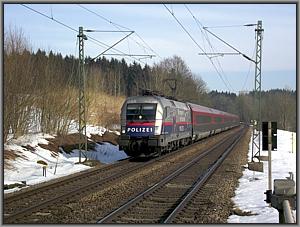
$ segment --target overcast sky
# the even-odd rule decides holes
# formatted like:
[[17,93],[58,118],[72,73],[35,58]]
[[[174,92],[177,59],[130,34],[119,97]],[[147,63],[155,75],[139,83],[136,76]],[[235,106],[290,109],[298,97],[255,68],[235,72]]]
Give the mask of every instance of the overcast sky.
[[[114,47],[126,54],[151,55],[156,57],[139,60],[142,62],[151,65],[174,55],[180,56],[187,64],[193,73],[199,76],[206,82],[209,89],[214,90],[233,91],[250,90],[254,89],[254,64],[239,55],[230,55],[211,58],[221,74],[223,81],[207,57],[199,54],[204,52],[212,52],[208,43],[207,37],[215,52],[236,52],[208,33],[199,30],[203,26],[230,44],[241,52],[254,59],[255,42],[255,27],[239,26],[246,24],[256,24],[258,20],[262,21],[264,30],[262,48],[262,89],[267,90],[273,88],[287,88],[296,89],[296,4],[165,4],[104,4],[86,4],[82,5],[72,4],[25,4],[29,7],[77,30],[80,25],[85,29],[92,29],[104,31],[132,30],[136,32]],[[11,26],[21,28],[35,51],[39,48],[49,51],[78,56],[77,33],[19,4],[4,4],[4,30]],[[116,32],[94,32],[86,34],[101,42],[110,46],[130,33]],[[85,43],[85,55],[95,57],[107,48],[89,38]],[[198,45],[196,45],[167,9],[168,8],[189,33]],[[115,54],[120,52],[109,50],[108,54]],[[125,58],[128,63],[133,62],[133,58]],[[230,26],[215,28],[217,26]],[[115,23],[124,27],[119,27]]]

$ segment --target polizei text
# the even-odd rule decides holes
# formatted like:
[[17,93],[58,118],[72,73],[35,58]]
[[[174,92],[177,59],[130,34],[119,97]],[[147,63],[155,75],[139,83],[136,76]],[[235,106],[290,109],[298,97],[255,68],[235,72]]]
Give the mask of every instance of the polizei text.
[[128,127],[127,130],[127,132],[131,132],[144,133],[148,133],[153,132],[153,128],[151,127]]

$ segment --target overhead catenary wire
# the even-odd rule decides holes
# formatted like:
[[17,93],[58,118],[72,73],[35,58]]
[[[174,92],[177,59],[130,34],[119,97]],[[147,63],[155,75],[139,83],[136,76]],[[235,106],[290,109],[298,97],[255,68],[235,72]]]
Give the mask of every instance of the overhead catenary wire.
[[125,33],[129,32],[127,33],[134,33],[134,31],[128,30],[119,31],[109,30],[98,30],[90,29],[86,29],[82,31],[89,32],[94,32],[109,33],[118,33],[120,32]]
[[[112,47],[112,51],[117,52],[119,52],[119,56],[123,56],[128,59],[129,58],[131,58],[138,61],[143,64],[145,64],[144,62],[140,61],[141,60],[137,58],[132,55],[127,54],[124,52],[119,50],[115,51],[113,51],[117,49],[113,48]],[[103,43],[98,40],[93,38],[93,37],[86,35],[89,39],[87,39],[91,42],[96,43],[94,44],[99,45],[99,43],[101,47],[101,44]],[[111,46],[107,45],[103,48],[108,48]]]
[[[45,14],[40,12],[39,11],[32,8],[24,4],[22,4],[20,5],[30,10],[47,18],[69,29],[77,33],[79,31],[66,24],[54,18],[52,18]],[[107,48],[111,47],[109,45],[102,42],[88,35],[86,35],[89,39],[94,41],[94,43],[102,47],[103,48]],[[111,48],[112,51],[121,53],[122,54],[126,57],[126,53],[123,52],[115,48]],[[143,62],[139,59],[132,56],[129,57],[143,64],[146,64]]]
[[[201,30],[203,29],[206,32],[210,32],[204,28],[221,28],[238,27],[246,27],[258,25],[256,23],[252,24],[254,23],[239,25],[234,25],[220,26],[208,27],[204,27],[201,23],[193,14],[189,8],[185,5],[185,6],[192,16],[196,22],[202,34],[204,34],[205,33]],[[233,48],[238,52],[234,54],[240,54],[247,59],[251,61],[249,67],[249,69],[247,73],[246,78],[244,82],[242,90],[243,90],[247,81],[249,75],[251,64],[251,62],[256,62],[252,60],[254,57],[254,51],[251,58],[244,54],[240,51],[233,47]],[[213,48],[209,39],[209,38],[205,32],[206,36],[207,42],[208,42],[212,50],[213,50]],[[235,53],[226,53],[226,55],[232,55]],[[226,43],[226,45],[230,45],[232,47],[230,44]],[[218,64],[220,64],[218,60],[217,58]],[[220,56],[224,56],[222,55],[220,54]],[[255,52],[255,47],[254,50]],[[199,24],[200,22],[200,26]],[[221,68],[222,69],[223,72],[223,69]],[[221,67],[221,64],[220,66]],[[225,73],[224,74],[225,76]]]
[[[252,24],[234,25],[223,26],[207,27],[203,26],[203,25],[193,14],[189,8],[185,5],[185,6],[192,16],[196,22],[197,23],[198,21],[201,25],[201,27],[200,28],[198,24],[198,26],[203,34],[202,29],[209,33],[231,48],[235,50],[236,52],[240,54],[247,59],[254,62],[255,64],[255,61],[253,60],[245,54],[240,51],[236,48],[231,45],[224,40],[219,37],[207,29],[207,28],[211,28],[232,27],[253,26],[257,24]],[[208,42],[212,49],[213,49],[210,41],[209,40],[208,36],[206,34],[207,40]]]
[[52,4],[50,6],[51,13],[51,17],[53,20],[53,15]]
[[[250,24],[236,25],[218,26],[203,27],[206,31],[213,35],[217,38],[220,39],[216,35],[206,29],[209,28],[220,28],[237,27],[246,27],[255,26],[258,24],[254,23],[255,24],[251,23]],[[257,63],[252,59],[254,58],[255,50],[255,46],[252,54],[252,58],[249,57],[239,51],[223,40],[220,41],[224,42],[227,45],[234,49],[244,57],[249,60],[255,63]],[[245,88],[247,82],[251,67],[251,63],[250,61],[247,73],[241,90],[243,91]]]
[[[244,90],[249,76],[250,70],[252,65],[250,61],[248,71],[245,78],[242,89],[242,92]],[[252,55],[252,58],[254,58],[256,47],[255,45],[254,47]]]
[[49,19],[54,21],[59,24],[60,24],[65,27],[66,27],[71,30],[75,32],[79,32],[77,30],[59,21],[52,17],[49,17],[49,16],[34,9],[24,4],[21,4],[22,6],[30,10],[35,12],[36,13],[37,13]]
[[204,50],[197,42],[188,31],[183,25],[177,18],[173,12],[164,4],[163,4],[167,10],[173,17],[182,28],[187,34],[196,45],[204,54],[205,52]]
[[245,54],[240,51],[236,48],[234,47],[230,44],[224,40],[222,39],[218,36],[212,32],[207,29],[208,28],[203,27],[203,29],[204,29],[212,35],[219,40],[224,43],[231,48],[242,55],[242,56],[251,61],[255,63],[256,62]]
[[130,33],[121,39],[110,47],[102,52],[98,55],[92,59],[92,61],[99,57],[103,54],[110,50],[111,49],[119,43],[125,39],[132,34],[134,33],[132,32]]
[[188,35],[191,39],[196,45],[204,54],[209,60],[213,66],[218,75],[224,84],[227,88],[229,90],[231,90],[227,84],[219,71],[214,63],[209,57],[206,53],[205,51],[192,36],[183,25],[177,18],[173,12],[171,12],[171,10],[164,4],[163,4],[164,6],[167,10],[173,17],[182,28]]
[[227,28],[238,27],[251,26],[254,24],[241,24],[239,25],[231,25],[217,26],[205,26],[205,28]]
[[[203,28],[203,24],[195,17],[191,10],[190,10],[186,4],[184,4],[185,7],[191,15],[195,21],[197,26],[201,32],[202,34],[202,38],[204,37],[208,43],[210,48],[212,52],[216,54],[220,54],[220,56],[224,56],[224,53],[215,53],[215,51],[210,41],[210,40],[205,31]],[[227,83],[232,90],[232,91],[236,91],[235,90],[232,86],[227,77],[227,76],[224,71],[218,58],[216,58],[216,61],[220,69],[223,74],[224,77],[227,82]],[[238,54],[240,53],[226,53],[226,55],[233,55]],[[209,57],[211,61],[212,65],[213,63],[212,57]],[[206,53],[207,56],[211,54],[212,53]]]
[[[127,56],[137,56],[144,57],[144,55],[142,54],[127,54]],[[123,56],[120,54],[105,54],[105,53],[102,55],[106,55],[119,56]],[[153,54],[152,57],[154,56]],[[151,55],[150,56],[151,58]]]
[[[107,22],[115,27],[116,27],[119,31],[121,27],[123,29],[132,30],[129,28],[124,26],[111,21],[112,20],[108,19],[102,15],[97,12],[94,11],[80,4],[77,4],[78,6],[87,11],[93,14],[103,20]],[[135,31],[135,35],[145,44],[143,45],[132,37],[130,37],[136,44],[144,48],[146,48],[153,52],[154,54],[160,58],[162,58],[158,53],[151,48],[149,44],[147,44],[143,38],[137,33]]]
[[[96,57],[91,60],[94,60],[100,56],[104,53],[111,49],[115,49],[113,47],[115,46],[126,38],[128,37],[131,38],[133,37],[129,37],[132,33],[136,33],[135,32],[124,26],[118,25],[117,24],[110,21],[104,17],[89,9],[79,4],[76,4],[80,7],[84,9],[93,14],[94,14],[102,19],[103,19],[111,24],[112,24],[120,31],[104,31],[105,32],[122,32],[126,35],[126,36],[111,46],[109,47]],[[141,61],[141,58],[135,58],[133,54],[128,54],[130,55],[123,53],[125,52],[118,51],[122,53],[122,55],[126,57],[127,56],[132,58],[146,65],[147,63]],[[116,26],[120,26],[124,29],[127,29],[127,31],[123,31],[118,27]],[[98,32],[102,32],[102,31],[92,30],[84,30],[87,31],[94,32],[92,31]],[[124,33],[131,32],[130,34],[126,34]],[[148,55],[152,57],[155,55]],[[133,40],[135,41],[134,38]],[[89,37],[88,35],[87,37]],[[136,43],[138,43],[137,41]],[[146,56],[145,54],[144,56]],[[121,57],[121,54],[120,55]]]
[[[217,55],[223,57],[225,55],[239,55],[239,53],[233,53],[229,52],[225,53],[217,52],[211,52],[213,53],[206,52],[206,55],[213,55]],[[205,55],[204,53],[197,53],[200,55]]]
[[[225,84],[228,89],[233,91],[234,93],[235,89],[232,86],[227,77],[217,57],[216,59],[217,65],[218,65],[223,75],[223,77],[221,74],[214,63],[212,59],[214,57],[207,56],[211,54],[211,53],[204,52],[203,55],[206,55],[209,59],[211,63],[215,68],[215,69],[219,75],[219,76]],[[205,31],[201,22],[196,18],[192,12],[185,3],[184,5],[185,7],[191,15],[195,21],[197,26],[202,34],[202,39],[205,38],[212,52],[216,54],[214,49],[209,39],[209,38],[205,32]],[[225,53],[228,54],[232,55],[235,53]],[[224,55],[223,53],[221,56]],[[224,81],[225,79],[226,81],[226,82]],[[204,44],[204,39],[203,42]],[[200,55],[202,54],[201,52]],[[224,76],[224,80],[223,78]],[[228,87],[227,85],[228,83]]]

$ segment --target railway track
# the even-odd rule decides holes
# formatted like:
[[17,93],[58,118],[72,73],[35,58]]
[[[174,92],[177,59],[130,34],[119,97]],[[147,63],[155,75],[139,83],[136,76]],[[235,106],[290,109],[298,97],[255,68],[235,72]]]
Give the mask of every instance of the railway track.
[[[59,205],[73,201],[86,195],[104,189],[108,184],[112,184],[127,176],[136,172],[160,161],[168,160],[168,157],[174,155],[178,152],[182,154],[183,152],[197,146],[197,142],[182,149],[151,160],[146,162],[132,162],[129,160],[125,160],[115,164],[93,170],[90,170],[65,180],[46,185],[32,190],[29,190],[23,193],[18,193],[14,196],[10,196],[4,199],[4,223],[20,223],[33,213],[41,212],[46,210],[51,206],[58,204]],[[210,138],[200,141],[203,143],[210,140]],[[232,134],[232,132],[227,132],[228,134]]]
[[89,176],[97,175],[100,173],[104,173],[113,169],[117,169],[118,167],[122,167],[123,165],[129,161],[129,159],[125,159],[121,161],[114,164],[110,164],[106,166],[96,167],[95,168],[83,171],[82,172],[73,174],[65,179],[62,179],[65,177],[63,177],[57,181],[52,182],[52,181],[48,182],[36,187],[31,188],[27,188],[24,190],[18,191],[14,193],[5,195],[5,202],[4,204],[6,205],[10,203],[15,202],[19,200],[23,200],[24,198],[29,197],[33,195],[37,192],[41,193],[45,191],[51,191],[56,188],[61,184],[71,184],[74,182],[79,181]]
[[[10,196],[4,199],[4,223],[9,223],[34,211],[42,209],[46,207],[57,202],[68,199],[84,190],[93,191],[91,190],[96,189],[98,184],[101,185],[108,182],[113,180],[131,171],[133,171],[141,165],[138,163],[130,163],[130,159],[127,159],[120,162],[104,167],[97,168],[92,170],[85,171],[82,173],[66,179],[65,180],[43,185],[43,186]],[[131,164],[129,170],[128,167],[129,163]]]
[[186,204],[192,199],[194,195],[221,164],[237,143],[245,131],[242,129],[234,136],[230,138],[227,137],[211,148],[158,182],[149,188],[139,194],[124,204],[120,207],[98,221],[97,223],[171,223],[181,210],[185,208]]
[[85,172],[77,176],[47,185],[7,198],[4,202],[4,223],[10,223],[16,220],[32,213],[33,212],[41,210],[51,205],[56,204],[70,200],[74,200],[76,196],[83,196],[86,194],[99,190],[109,183],[133,172],[138,170],[159,160],[165,158],[165,156],[154,159],[147,162],[131,162],[132,159],[127,159],[118,163],[90,171]]

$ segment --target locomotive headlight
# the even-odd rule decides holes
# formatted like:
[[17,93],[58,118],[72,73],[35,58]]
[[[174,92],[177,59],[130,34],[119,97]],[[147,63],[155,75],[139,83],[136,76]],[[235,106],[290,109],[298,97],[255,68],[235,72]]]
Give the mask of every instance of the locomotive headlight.
[[160,134],[160,127],[159,126],[155,126],[155,134]]
[[121,134],[125,134],[126,130],[125,131],[125,127],[121,127]]

